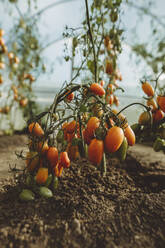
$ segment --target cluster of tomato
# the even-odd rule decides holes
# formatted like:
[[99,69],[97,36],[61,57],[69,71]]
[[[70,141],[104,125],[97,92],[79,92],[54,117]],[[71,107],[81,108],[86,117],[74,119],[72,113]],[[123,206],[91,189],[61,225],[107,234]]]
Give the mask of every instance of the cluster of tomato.
[[[116,89],[119,87],[117,83],[116,84],[116,80],[122,81],[122,76],[120,72],[116,67],[116,51],[115,46],[112,42],[109,36],[107,34],[104,39],[104,45],[107,53],[107,57],[105,61],[105,72],[108,76],[110,80],[110,83],[107,85],[106,90],[106,102],[111,105],[114,104],[117,106],[119,105],[119,101],[118,97],[114,94]],[[102,87],[104,84],[104,83],[102,80],[101,83]]]
[[12,83],[8,91],[8,96],[10,96],[10,101],[4,106],[0,108],[0,113],[5,114],[9,113],[9,111],[10,111],[14,101],[18,102],[19,106],[23,107],[27,106],[28,102],[28,98],[22,94],[25,86],[24,81],[27,80],[31,83],[36,80],[35,79],[30,73],[18,75],[17,71],[20,60],[13,52],[8,52],[8,49],[5,43],[5,41],[3,37],[5,33],[3,29],[0,29],[0,77],[0,84],[1,86],[4,82],[4,78],[2,74],[2,70],[4,70],[6,66],[7,65],[8,65],[9,73],[9,77],[12,81],[13,82],[14,80],[14,75],[17,75],[17,83]]
[[[165,96],[157,95],[154,89],[150,83],[146,81],[142,83],[142,88],[143,92],[147,95],[146,103],[151,109],[151,111],[145,111],[140,114],[138,121],[138,123],[133,125],[133,128],[137,136],[141,137],[147,140],[148,138],[152,138],[154,142],[154,148],[157,152],[158,151],[162,149],[164,150],[165,144],[165,127],[163,123],[165,123],[165,121],[163,121],[165,117]],[[148,132],[149,130],[150,134],[148,136]]]

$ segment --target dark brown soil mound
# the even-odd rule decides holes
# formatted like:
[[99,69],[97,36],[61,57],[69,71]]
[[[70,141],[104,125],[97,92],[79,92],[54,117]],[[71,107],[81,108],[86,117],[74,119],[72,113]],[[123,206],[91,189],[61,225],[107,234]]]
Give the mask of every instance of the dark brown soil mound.
[[128,155],[127,160],[121,165],[115,158],[109,162],[107,176],[103,178],[94,166],[90,165],[85,159],[72,164],[71,168],[65,172],[63,176],[60,180],[59,186],[53,198],[47,199],[37,199],[33,202],[23,203],[18,200],[18,187],[10,180],[1,182],[2,186],[0,194],[0,247],[3,248],[27,248],[65,248],[94,248],[98,247],[103,248],[119,247],[128,248],[165,247],[165,168],[154,163],[147,166],[140,163],[131,156]]

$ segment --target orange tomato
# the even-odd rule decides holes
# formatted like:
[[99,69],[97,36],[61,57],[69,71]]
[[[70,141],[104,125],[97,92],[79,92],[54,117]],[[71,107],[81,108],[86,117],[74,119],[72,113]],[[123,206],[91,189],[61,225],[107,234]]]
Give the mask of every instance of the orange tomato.
[[2,29],[0,29],[0,37],[2,37],[5,33],[6,32]]
[[68,154],[65,150],[65,152],[61,152],[60,156],[60,160],[59,161],[60,165],[64,167],[65,168],[69,168],[70,166],[70,160],[68,156]]
[[74,120],[72,121],[71,122],[67,124],[66,129],[67,133],[73,133],[75,131],[77,124],[78,123]]
[[78,157],[79,159],[80,153],[79,155],[79,150],[77,145],[74,145],[74,146],[70,143],[68,143],[66,151],[67,151],[69,159],[72,160],[72,161],[77,159]]
[[[69,102],[73,100],[74,98],[74,92],[71,92],[68,96],[67,94],[67,99]],[[68,94],[70,91],[67,92],[67,93]]]
[[90,135],[89,134],[87,129],[85,129],[83,130],[83,134],[84,142],[88,145],[89,145],[92,139]]
[[42,128],[38,122],[31,122],[33,123],[29,124],[28,128],[30,133],[39,137],[43,136],[44,134],[44,132]]
[[5,64],[2,62],[0,62],[0,69],[4,69],[5,68]]
[[66,137],[67,142],[71,142],[72,140],[75,136],[75,132],[71,133],[67,133],[66,134],[65,133]]
[[115,88],[114,84],[110,83],[108,86],[109,91],[110,89],[110,94],[112,94],[113,93]]
[[103,87],[105,83],[105,81],[103,80],[101,80],[100,83],[101,86]]
[[109,98],[109,104],[112,105],[114,101],[114,95],[111,94]]
[[108,47],[110,41],[110,37],[107,35],[106,37],[105,35],[104,42],[105,47]]
[[39,168],[37,173],[36,176],[36,181],[38,184],[42,184],[45,183],[48,177],[48,168],[42,168],[44,167],[40,168]]
[[91,91],[95,94],[99,96],[101,96],[105,95],[105,91],[103,87],[97,83],[92,83],[90,87],[90,91]]
[[150,96],[154,96],[154,90],[152,86],[147,82],[143,82],[145,83],[142,83],[142,89],[145,94],[150,97]]
[[162,111],[165,113],[165,96],[160,96],[159,101],[158,103]]
[[89,161],[96,165],[99,165],[102,159],[104,150],[104,144],[102,140],[94,139],[93,138],[88,148],[88,157]]
[[162,119],[163,119],[165,114],[164,113],[161,109],[158,109],[154,112],[153,113],[152,117],[153,115],[153,121],[156,122]]
[[26,155],[26,161],[27,169],[28,171],[32,171],[38,166],[39,162],[39,157],[37,152],[28,152]]
[[157,107],[156,101],[152,98],[153,99],[148,99],[147,102],[147,106],[152,106],[152,107],[154,111]]
[[89,136],[93,137],[92,136],[94,135],[95,130],[99,127],[100,123],[100,120],[96,117],[92,117],[88,120],[87,124],[87,128]]
[[124,138],[124,133],[122,129],[122,128],[115,126],[114,126],[109,129],[105,138],[104,145],[105,143],[105,147],[107,152],[111,152],[112,153],[117,151],[122,143]]
[[58,163],[54,168],[54,173],[56,177],[61,177],[63,170],[63,166],[62,166]]
[[56,147],[49,147],[48,151],[47,149],[47,155],[46,153],[47,159],[52,167],[55,167],[57,165],[58,161],[58,151]]
[[40,141],[37,146],[37,147],[38,152],[42,152],[40,153],[44,154],[48,151],[49,147],[47,141]]
[[145,111],[141,113],[138,120],[138,123],[142,125],[147,125],[150,121],[150,116],[149,112]]
[[106,60],[105,71],[108,75],[112,75],[112,74],[114,71],[113,64],[110,60]]
[[114,95],[114,104],[117,106],[119,106],[119,101],[118,97]]
[[[25,107],[27,105],[28,101],[28,99],[26,98],[22,98],[22,100],[21,98],[19,102],[20,106]],[[15,95],[16,97],[16,94]],[[14,97],[14,99],[15,99],[15,98]]]
[[127,140],[129,146],[133,146],[135,143],[136,139],[135,134],[131,127],[130,126],[129,124],[124,130],[124,134]]

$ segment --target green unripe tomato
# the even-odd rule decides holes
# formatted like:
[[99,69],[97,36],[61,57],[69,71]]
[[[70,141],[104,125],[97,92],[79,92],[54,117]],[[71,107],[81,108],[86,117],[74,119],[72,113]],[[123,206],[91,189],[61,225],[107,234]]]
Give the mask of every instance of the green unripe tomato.
[[126,157],[128,147],[128,143],[126,137],[124,137],[123,141],[120,147],[117,152],[117,157],[118,157],[120,161],[124,161]]
[[163,149],[165,145],[165,140],[160,138],[157,138],[154,143],[153,145],[153,149],[157,152],[161,150],[163,150]]

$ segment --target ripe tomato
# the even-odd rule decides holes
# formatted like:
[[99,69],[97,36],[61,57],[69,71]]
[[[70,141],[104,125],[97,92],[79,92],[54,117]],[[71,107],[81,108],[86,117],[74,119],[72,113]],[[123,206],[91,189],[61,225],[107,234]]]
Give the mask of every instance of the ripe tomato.
[[115,88],[114,84],[110,83],[108,86],[109,91],[110,89],[110,94],[112,94],[113,93]]
[[69,168],[70,166],[70,160],[68,156],[68,153],[66,152],[61,152],[60,157],[59,164],[65,168]]
[[83,136],[85,144],[89,145],[92,139],[92,138],[89,134],[87,129],[84,129],[83,132]]
[[58,163],[54,168],[54,173],[57,178],[60,177],[61,177],[63,170],[63,166],[62,166]]
[[102,140],[94,139],[93,138],[88,148],[88,157],[89,161],[96,165],[99,165],[102,159],[104,150],[104,145]]
[[73,145],[70,143],[68,143],[66,151],[67,151],[69,159],[72,160],[72,161],[77,159],[78,157],[79,159],[80,153],[79,155],[79,150],[77,145]]
[[113,68],[113,64],[110,60],[106,60],[105,72],[109,75],[111,75],[113,73],[114,69]]
[[117,106],[119,106],[119,101],[118,97],[114,95],[114,104]]
[[97,83],[92,83],[90,87],[90,91],[91,91],[95,94],[99,96],[101,96],[105,95],[105,91],[103,87]]
[[58,151],[56,147],[49,147],[48,151],[47,149],[47,153],[46,156],[47,154],[47,159],[52,167],[55,167],[58,161]]
[[67,133],[73,133],[75,131],[77,124],[75,120],[72,121],[66,125],[66,129]]
[[96,117],[92,117],[88,120],[87,125],[87,130],[90,137],[91,135],[91,138],[94,134],[95,130],[99,127],[100,123],[100,120]]
[[143,82],[145,83],[142,83],[142,89],[145,94],[150,97],[151,95],[153,98],[154,94],[154,90],[152,86],[147,82]]
[[159,102],[158,103],[162,111],[165,113],[165,96],[161,96],[159,99]]
[[103,87],[105,83],[105,81],[103,80],[101,80],[100,85]]
[[28,128],[30,133],[39,137],[43,136],[44,134],[44,132],[42,128],[38,122],[34,122],[30,124],[29,124]]
[[124,133],[122,129],[122,128],[115,126],[114,126],[109,129],[105,138],[104,144],[105,144],[106,151],[108,152],[112,152],[112,153],[117,151],[121,145],[123,141],[124,137]]
[[153,111],[153,121],[156,122],[162,119],[163,119],[165,114],[164,113],[161,109],[157,109],[154,113]]
[[111,106],[114,102],[114,95],[111,94],[109,98],[109,103]]
[[[66,96],[68,97],[66,97],[69,102],[71,102],[74,98],[74,92],[72,92],[68,95]],[[67,93],[68,94],[70,91],[67,92]]]
[[153,99],[148,99],[147,102],[147,106],[152,106],[152,107],[154,111],[157,107],[156,101],[152,98]]
[[47,141],[40,141],[37,146],[38,153],[39,152],[41,152],[43,155],[48,151],[49,147]]
[[141,113],[140,117],[139,115],[138,123],[142,125],[146,125],[150,123],[151,119],[150,115],[148,111],[143,111],[145,112]]
[[33,171],[39,164],[39,157],[37,152],[28,152],[26,155],[26,160],[27,170],[29,171]]
[[[28,99],[26,98],[22,98],[19,102],[20,106],[25,107],[27,105],[28,101]],[[16,96],[16,95],[15,94],[15,96]]]
[[136,139],[135,134],[131,127],[128,125],[127,126],[124,130],[124,134],[127,140],[129,146],[133,146],[135,143]]
[[39,184],[43,184],[47,181],[48,175],[48,168],[39,168],[37,173],[36,176],[36,182]]

